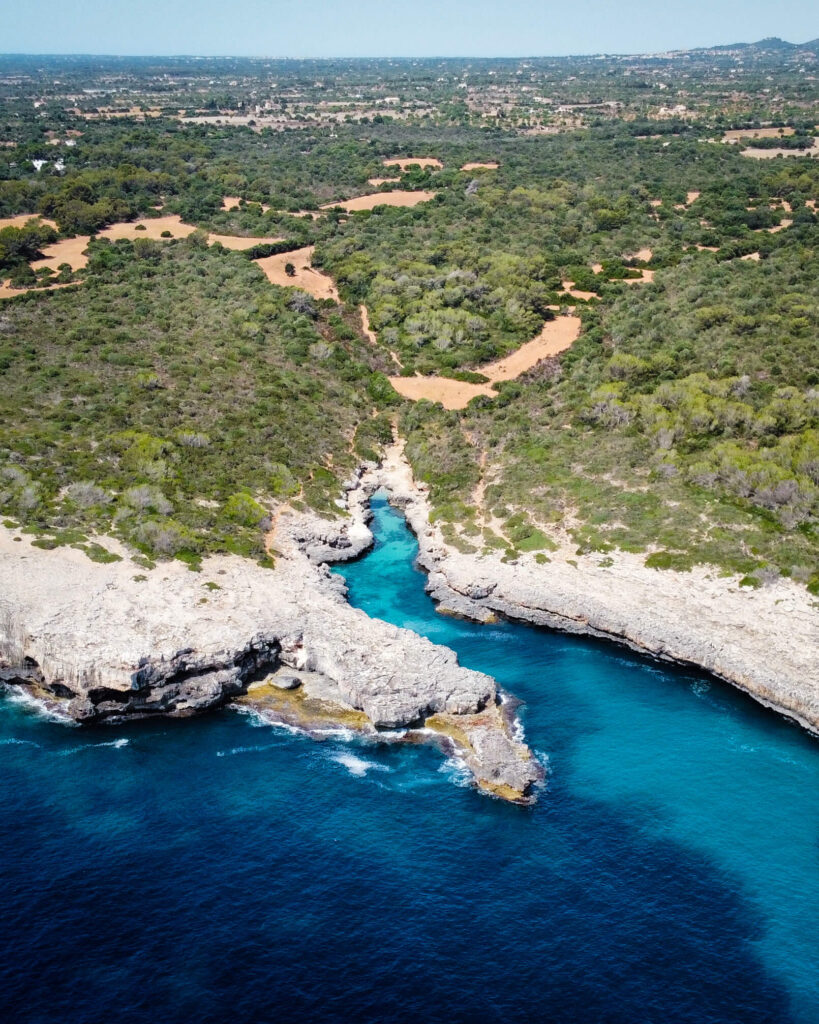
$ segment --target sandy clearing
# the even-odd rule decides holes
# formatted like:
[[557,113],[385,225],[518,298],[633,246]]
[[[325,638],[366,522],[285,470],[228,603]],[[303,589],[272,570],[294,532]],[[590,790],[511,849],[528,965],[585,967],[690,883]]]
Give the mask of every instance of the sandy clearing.
[[482,169],[489,170],[499,169],[499,162],[489,161],[491,162],[466,162],[460,169],[463,171],[480,170]]
[[414,401],[425,399],[434,402],[439,402],[448,410],[464,409],[471,399],[480,395],[495,397],[496,393],[490,386],[494,383],[515,379],[545,358],[556,355],[570,347],[580,334],[581,320],[575,316],[564,316],[548,321],[537,336],[509,355],[480,367],[476,370],[488,378],[487,384],[476,384],[439,377],[390,377],[390,381],[396,391],[404,397]]
[[626,278],[622,279],[623,283],[630,285],[645,283],[649,283],[654,280],[655,272],[656,271],[644,268],[640,268],[641,278]]
[[364,304],[361,304],[359,308],[362,322],[362,328],[364,333],[368,340],[373,346],[377,346],[377,335],[372,331],[370,323],[368,310]]
[[651,260],[653,256],[652,248],[644,247],[633,253],[623,255],[625,259],[639,260],[640,261],[647,262]]
[[196,230],[195,226],[184,224],[178,215],[167,215],[163,217],[143,219],[132,222],[123,222],[112,225],[98,232],[98,237],[115,241],[123,239],[132,240],[139,238],[148,238],[162,242],[161,233],[168,230],[173,238],[182,238],[186,237]]
[[244,200],[240,197],[230,196],[223,197],[223,200],[221,209],[224,211],[229,211],[234,208],[239,207],[242,202],[246,203],[251,202],[255,205],[261,206],[262,212],[267,212],[272,208],[270,205],[262,203],[255,203],[255,201],[248,201]]
[[73,271],[81,270],[88,264],[88,256],[83,253],[90,241],[90,236],[83,235],[65,239],[43,248],[44,258],[33,261],[30,265],[35,272],[45,266],[57,272],[61,264],[68,263]]
[[728,142],[732,143],[744,138],[777,138],[783,136],[789,136],[794,134],[794,129],[791,127],[777,128],[770,128],[745,129],[729,130],[724,133],[723,138],[723,142]]
[[423,202],[427,202],[435,197],[436,193],[429,191],[413,191],[398,190],[357,197],[349,200],[324,204],[321,208],[326,210],[339,207],[349,212],[373,209],[378,206],[384,205],[394,207],[413,207]]
[[539,334],[509,355],[479,368],[478,372],[489,378],[490,383],[514,379],[534,366],[543,359],[558,354],[571,346],[579,335],[582,323],[578,316],[563,316],[547,321]]
[[[132,240],[147,238],[157,241],[171,240],[162,237],[162,232],[169,231],[172,239],[186,238],[198,228],[184,223],[178,215],[167,215],[159,218],[148,218],[133,222],[124,222],[112,225],[98,232],[98,237],[108,239],[113,242],[121,239]],[[34,271],[46,266],[57,272],[61,263],[68,263],[74,271],[83,269],[88,264],[88,257],[84,254],[91,237],[83,235],[59,241],[43,248],[44,258],[32,262],[31,266]],[[246,250],[258,244],[267,244],[281,241],[281,238],[232,236],[209,234],[208,243],[220,242],[224,247],[236,250]]]
[[657,208],[661,206],[663,202],[662,199],[650,199],[649,203],[652,207]]
[[791,149],[781,148],[765,149],[750,147],[743,149],[740,154],[745,157],[763,160],[772,159],[778,156],[787,157],[813,157],[819,155],[819,137],[813,140],[812,146],[806,149]]
[[815,211],[817,207],[817,200],[810,199],[805,201],[805,206]]
[[760,252],[754,252],[740,257],[740,260],[745,261],[752,261],[757,262],[761,259]]
[[28,293],[33,291],[40,292],[47,292],[71,286],[71,283],[54,284],[44,288],[29,288],[21,289],[11,288],[7,281],[0,281],[0,299],[10,298]]
[[5,218],[0,218],[0,229],[8,227],[22,228],[31,220],[35,220],[39,224],[43,224],[51,227],[55,230],[58,230],[56,222],[50,219],[41,217],[39,214],[22,214],[16,216]]
[[424,399],[442,404],[448,410],[463,410],[471,400],[480,395],[495,398],[496,394],[488,384],[476,384],[438,377],[405,377],[400,376],[389,378],[391,384],[400,395],[412,401],[418,401]]
[[686,206],[690,205],[700,197],[701,192],[696,190],[691,190],[687,192],[686,199]]
[[[312,295],[318,299],[331,299],[338,302],[339,296],[333,280],[327,275],[312,267],[312,257],[316,246],[309,246],[287,253],[278,254],[255,261],[272,283],[284,287],[298,288]],[[284,266],[291,262],[295,268],[294,276],[287,276]]]
[[398,183],[402,179],[399,177],[376,177],[368,179],[368,182],[371,186],[378,187],[388,183]]
[[208,244],[220,243],[223,247],[234,250],[243,251],[262,244],[270,244],[283,241],[283,237],[257,237],[235,236],[216,234],[210,234],[208,237]]
[[699,251],[720,252],[719,247],[715,246],[708,246],[697,243],[694,247]]
[[428,167],[443,168],[442,162],[436,158],[420,158],[416,157],[406,158],[397,157],[383,159],[382,164],[388,167],[399,166],[403,172],[408,168],[416,165],[422,168]]
[[763,231],[769,233],[777,233],[792,225],[794,220],[785,217],[780,224],[766,229],[754,229],[757,231]]
[[561,281],[564,292],[576,299],[583,300],[597,299],[600,297],[592,292],[575,289],[574,282],[567,280]]

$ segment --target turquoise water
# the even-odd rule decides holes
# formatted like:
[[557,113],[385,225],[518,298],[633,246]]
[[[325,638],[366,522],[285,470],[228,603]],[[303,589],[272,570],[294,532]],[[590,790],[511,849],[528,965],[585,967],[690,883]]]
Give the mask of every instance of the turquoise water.
[[343,569],[354,605],[456,648],[463,664],[489,672],[522,700],[527,739],[549,765],[547,788],[534,809],[515,808],[480,796],[433,749],[315,743],[228,710],[198,719],[85,730],[53,724],[12,697],[0,702],[2,921],[0,936],[0,1018],[4,1021],[380,1021],[717,1022],[817,1024],[819,1008],[819,742],[734,691],[701,675],[668,669],[613,647],[511,624],[484,627],[437,616],[412,565],[417,548],[401,517],[375,499],[377,547],[363,559]]

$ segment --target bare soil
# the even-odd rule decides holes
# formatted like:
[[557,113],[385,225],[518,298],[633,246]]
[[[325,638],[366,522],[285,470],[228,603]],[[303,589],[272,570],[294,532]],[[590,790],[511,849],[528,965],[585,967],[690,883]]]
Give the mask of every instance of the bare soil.
[[399,166],[403,171],[412,166],[416,165],[422,168],[427,167],[443,168],[442,162],[436,158],[419,158],[415,157],[409,158],[404,158],[398,157],[396,158],[389,158],[382,160],[382,164],[388,167],[395,166]]
[[404,397],[414,401],[422,399],[441,403],[447,410],[464,409],[470,400],[479,395],[493,397],[497,394],[490,386],[494,383],[515,379],[545,358],[556,355],[570,347],[579,336],[581,325],[580,317],[573,316],[563,316],[547,322],[537,336],[506,357],[480,367],[476,370],[488,378],[487,383],[475,384],[439,377],[393,377],[389,378],[395,390]]
[[734,143],[745,138],[775,138],[793,135],[795,130],[791,127],[777,128],[769,128],[747,129],[728,130],[723,134],[723,142]]
[[[256,262],[271,282],[282,287],[294,287],[306,292],[318,299],[331,299],[339,302],[338,293],[334,282],[329,276],[312,267],[312,257],[316,246],[308,246],[301,249],[264,258]],[[289,262],[295,267],[295,274],[291,277],[286,274],[285,267]]]
[[382,192],[362,196],[348,200],[324,204],[321,209],[330,209],[339,207],[349,212],[373,209],[377,206],[384,205],[394,207],[412,207],[435,198],[436,193],[428,191],[417,191],[395,190],[396,191]]

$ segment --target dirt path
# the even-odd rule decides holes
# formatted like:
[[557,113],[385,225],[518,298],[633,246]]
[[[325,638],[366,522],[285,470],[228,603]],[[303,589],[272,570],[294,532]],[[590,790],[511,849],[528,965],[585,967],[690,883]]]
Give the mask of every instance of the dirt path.
[[365,305],[361,304],[359,308],[362,322],[362,328],[364,333],[371,345],[376,346],[377,344],[377,335],[371,329],[368,311]]
[[548,321],[538,335],[510,355],[478,368],[478,372],[488,378],[486,383],[477,384],[440,377],[390,377],[390,382],[398,393],[413,401],[424,399],[434,402],[439,402],[448,410],[464,409],[471,399],[480,395],[495,397],[496,393],[490,386],[494,383],[515,379],[545,358],[556,355],[570,347],[579,336],[581,325],[580,317],[565,316]]
[[494,161],[488,162],[468,162],[461,166],[461,171],[480,170],[480,169],[493,170],[499,168],[499,163]]

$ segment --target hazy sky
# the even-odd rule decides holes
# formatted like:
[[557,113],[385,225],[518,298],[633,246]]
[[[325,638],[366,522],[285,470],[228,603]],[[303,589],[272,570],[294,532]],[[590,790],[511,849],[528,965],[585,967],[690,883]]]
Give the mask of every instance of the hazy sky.
[[755,40],[773,34],[797,43],[819,37],[819,6],[816,0],[689,0],[680,4],[659,0],[397,0],[0,0],[0,53],[171,54],[297,56],[513,56],[644,52]]

